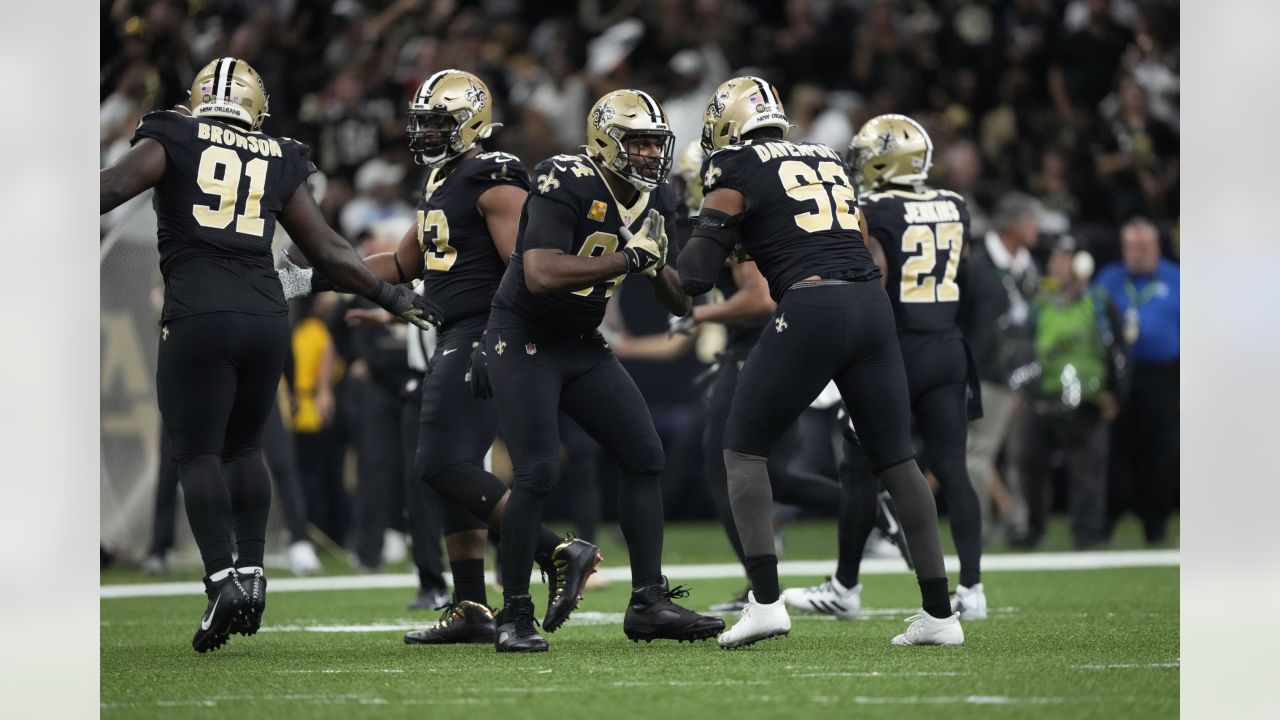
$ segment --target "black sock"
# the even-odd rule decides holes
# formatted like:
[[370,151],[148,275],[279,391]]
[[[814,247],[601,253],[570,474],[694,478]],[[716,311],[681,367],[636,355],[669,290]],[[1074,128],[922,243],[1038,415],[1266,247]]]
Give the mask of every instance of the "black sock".
[[204,454],[180,459],[178,465],[185,507],[191,529],[201,553],[206,576],[233,566],[231,502],[226,484],[223,479],[221,459],[217,455]]
[[265,549],[265,538],[272,492],[270,481],[261,450],[256,447],[223,464],[223,472],[229,493],[235,532],[237,552],[237,565],[241,567],[262,567]]
[[549,565],[555,548],[564,541],[564,538],[543,524],[539,529],[537,537],[537,543],[534,555],[535,561],[541,565]]
[[632,588],[662,584],[661,563],[664,522],[660,474],[623,473],[618,495],[619,523],[628,546],[632,578]]
[[921,591],[923,609],[931,616],[941,619],[950,617],[952,614],[948,592],[947,579],[944,575],[944,577],[918,581]]
[[484,580],[484,561],[482,557],[477,559],[467,559],[451,560],[450,565],[454,583],[455,601],[469,600],[487,606],[487,593]]
[[503,600],[509,602],[512,598],[529,595],[529,580],[541,522],[543,498],[532,493],[518,482],[511,490],[504,516],[499,556],[504,584]]
[[771,604],[777,601],[780,596],[780,589],[777,568],[778,560],[776,555],[762,555],[760,556],[747,556],[745,564],[748,576],[752,586],[752,590],[756,603]]

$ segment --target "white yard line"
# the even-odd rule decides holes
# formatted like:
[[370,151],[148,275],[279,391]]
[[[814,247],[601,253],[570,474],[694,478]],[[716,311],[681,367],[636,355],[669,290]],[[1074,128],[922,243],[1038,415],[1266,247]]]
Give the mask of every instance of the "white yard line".
[[[1178,567],[1181,563],[1179,550],[1144,550],[1009,554],[992,554],[983,557],[983,571],[1021,571],[1086,570],[1137,567]],[[416,575],[411,573],[300,578],[271,577],[269,589],[272,593],[302,591],[347,590],[419,587]],[[197,582],[158,583],[105,585],[100,587],[100,599],[193,595],[201,594],[204,588]],[[673,585],[686,581],[743,577],[742,567],[736,563],[719,564],[669,565],[664,568]],[[811,561],[786,561],[779,563],[779,575],[785,577],[818,577],[832,574],[835,560]],[[859,571],[863,575],[908,573],[901,560],[894,558],[873,558],[864,560]],[[600,568],[599,574],[609,581],[629,581],[630,570],[624,566]],[[955,556],[947,556],[946,563],[948,571],[957,572],[960,564]],[[486,574],[487,580],[492,581],[492,574]]]

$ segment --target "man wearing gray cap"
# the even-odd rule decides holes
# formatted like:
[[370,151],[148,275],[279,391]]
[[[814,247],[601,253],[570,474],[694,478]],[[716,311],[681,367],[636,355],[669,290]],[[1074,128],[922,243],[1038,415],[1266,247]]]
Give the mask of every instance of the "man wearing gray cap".
[[[984,416],[971,424],[966,448],[968,471],[989,520],[988,484],[996,473],[996,459],[1009,436],[1011,421],[1020,411],[1019,389],[1035,377],[1032,299],[1039,287],[1039,274],[1030,255],[1039,235],[1039,202],[1022,193],[1009,193],[998,201],[990,229],[982,242],[976,243],[961,281],[960,326],[972,350],[982,390]],[[1011,472],[1017,472],[1017,440],[1005,455]],[[1014,525],[1025,523],[1023,503],[1015,501]],[[1017,482],[1008,482],[1012,492],[1017,492]]]

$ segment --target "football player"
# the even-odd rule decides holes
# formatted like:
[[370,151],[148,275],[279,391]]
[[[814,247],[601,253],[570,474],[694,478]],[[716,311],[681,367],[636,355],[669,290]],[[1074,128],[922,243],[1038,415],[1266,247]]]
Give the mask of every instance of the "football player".
[[674,137],[663,109],[644,91],[626,89],[600,97],[588,115],[585,153],[550,157],[535,168],[533,188],[522,212],[515,251],[494,301],[483,347],[515,476],[500,543],[505,606],[497,616],[498,652],[546,652],[547,642],[535,629],[528,584],[542,505],[558,477],[558,410],[566,412],[616,460],[623,473],[618,495],[620,524],[629,547],[633,592],[624,618],[624,631],[630,639],[708,639],[724,627],[721,619],[699,615],[671,601],[689,594],[683,587],[670,588],[661,571],[663,512],[660,475],[665,464],[664,451],[643,397],[597,330],[615,286],[631,273],[648,276],[658,301],[675,315],[687,315],[690,300],[681,292],[675,270],[666,267],[667,236],[674,232],[676,197],[666,181],[672,166]]
[[[488,532],[498,534],[509,493],[506,484],[484,469],[483,459],[498,433],[498,411],[491,397],[480,344],[494,296],[515,247],[517,228],[529,187],[526,169],[517,157],[503,152],[484,152],[480,143],[494,131],[492,96],[484,82],[472,73],[451,69],[436,72],[420,85],[410,100],[407,134],[414,163],[431,168],[418,202],[417,225],[406,233],[396,251],[364,259],[382,278],[402,282],[421,277],[423,291],[442,321],[435,353],[423,383],[415,472],[446,500],[443,515],[445,542],[454,579],[455,597],[436,626],[408,632],[403,640],[410,644],[492,643],[495,639],[493,615],[488,605],[483,569]],[[537,530],[534,556],[550,583],[544,626],[551,632],[558,628],[581,598],[583,587],[601,558],[597,547],[580,539],[563,539],[544,526]]]
[[348,243],[327,225],[303,180],[315,170],[305,144],[261,132],[269,99],[259,75],[245,61],[225,56],[209,63],[197,73],[190,92],[190,109],[151,112],[140,121],[130,152],[100,174],[100,211],[104,213],[153,186],[161,267],[165,285],[157,374],[157,398],[180,476],[188,517],[203,558],[208,606],[191,644],[199,653],[222,646],[231,632],[256,633],[265,606],[264,541],[271,490],[259,443],[284,365],[290,337],[287,308],[272,260],[271,240],[278,221],[313,263],[336,282],[372,300],[399,318],[426,327],[431,311],[406,285],[390,285],[368,269]]
[[736,77],[717,87],[704,112],[703,145],[708,153],[702,172],[705,196],[699,222],[680,260],[682,288],[691,296],[710,289],[726,257],[736,251],[753,257],[779,307],[741,370],[723,440],[729,495],[753,590],[737,624],[719,637],[720,646],[731,649],[789,633],[791,624],[779,587],[771,528],[772,500],[766,461],[776,442],[829,380],[834,379],[855,421],[874,468],[896,501],[921,589],[923,609],[893,644],[962,644],[963,631],[949,604],[934,499],[913,457],[907,384],[889,302],[879,282],[880,273],[864,243],[855,191],[841,155],[821,144],[785,142],[789,123],[775,88],[756,77]]
[[[967,348],[955,321],[961,292],[956,280],[963,246],[969,239],[969,210],[960,194],[923,185],[932,161],[933,147],[927,132],[910,117],[889,114],[869,119],[851,141],[847,158],[861,193],[860,205],[870,233],[864,239],[880,265],[893,311],[906,372],[911,408],[932,468],[945,494],[951,517],[951,530],[960,560],[960,579],[952,604],[963,620],[985,619],[987,607],[980,576],[981,520],[979,503],[966,469],[965,456],[970,390],[981,392],[971,378]],[[789,589],[783,594],[789,607],[828,613],[841,606],[858,607],[860,589],[858,578],[861,550],[872,527],[865,514],[842,517],[838,567],[832,579],[816,587]],[[874,501],[877,488],[873,477],[863,476],[846,485],[849,508]]]

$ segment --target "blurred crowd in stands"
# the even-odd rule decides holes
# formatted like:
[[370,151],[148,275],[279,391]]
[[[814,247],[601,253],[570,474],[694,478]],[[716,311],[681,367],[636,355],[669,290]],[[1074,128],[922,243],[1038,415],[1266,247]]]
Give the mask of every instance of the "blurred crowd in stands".
[[[822,142],[842,151],[864,120],[887,111],[912,115],[930,131],[936,150],[929,184],[963,193],[973,216],[969,265],[986,264],[1004,302],[972,305],[964,318],[987,399],[987,416],[971,429],[970,473],[985,499],[992,540],[1034,547],[1042,538],[1048,511],[1067,510],[1077,546],[1102,546],[1120,512],[1137,511],[1149,543],[1164,542],[1167,518],[1177,504],[1179,309],[1179,9],[1177,0],[476,0],[335,0],[103,0],[101,7],[101,160],[104,166],[124,151],[142,114],[183,103],[194,71],[220,54],[245,58],[261,73],[271,98],[265,131],[307,142],[324,177],[317,185],[329,224],[370,249],[396,241],[410,225],[424,172],[409,161],[404,135],[407,95],[434,71],[452,66],[480,74],[494,93],[494,117],[505,125],[487,146],[519,155],[528,167],[583,143],[586,111],[601,94],[620,87],[641,87],[665,104],[680,148],[697,139],[707,95],[719,82],[738,73],[763,76],[780,88],[797,139]],[[403,328],[361,324],[370,310],[346,299],[321,297],[299,304],[285,425],[295,437],[297,485],[308,522],[370,569],[381,565],[386,528],[403,528],[405,464],[387,461],[389,439],[417,385]],[[665,331],[666,320],[638,289],[634,303],[621,291],[616,346],[648,399],[667,447],[668,518],[711,518],[697,440],[702,412],[694,380],[714,352],[651,353],[629,340]],[[558,491],[560,513],[590,539],[596,522],[611,515],[610,468],[580,431],[564,429],[566,478]],[[812,422],[816,435],[796,461],[834,475],[833,422]],[[360,460],[343,467],[348,445]]]

